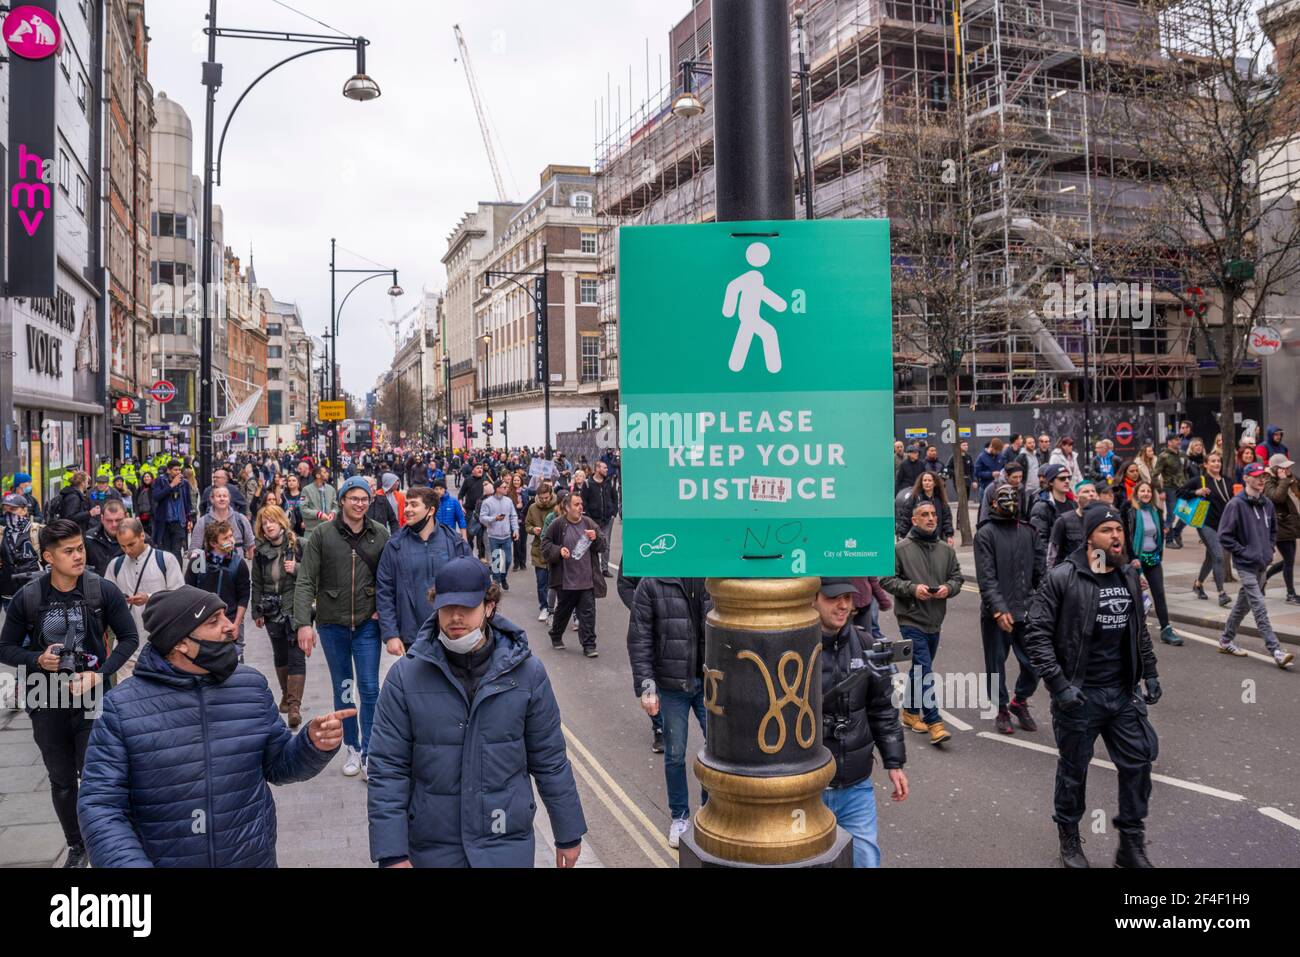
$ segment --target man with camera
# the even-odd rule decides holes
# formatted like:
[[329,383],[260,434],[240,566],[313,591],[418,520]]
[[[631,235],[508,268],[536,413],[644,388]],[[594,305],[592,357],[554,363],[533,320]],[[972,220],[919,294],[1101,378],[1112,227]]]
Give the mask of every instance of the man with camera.
[[[20,686],[25,688],[34,737],[48,772],[53,803],[69,848],[64,867],[85,867],[86,853],[77,815],[78,782],[105,679],[111,677],[133,654],[139,642],[134,621],[120,589],[87,569],[85,544],[80,526],[68,519],[55,519],[42,529],[38,542],[48,572],[28,582],[13,598],[0,634],[0,662],[19,668]],[[103,635],[110,627],[117,639],[109,655]]]
[[[1119,811],[1113,822],[1120,833],[1120,846],[1115,859],[1116,867],[1151,868],[1144,846],[1144,825],[1151,788],[1151,767],[1158,753],[1158,738],[1148,719],[1148,706],[1157,703],[1162,694],[1156,671],[1156,660],[1144,613],[1139,571],[1126,560],[1122,518],[1114,509],[1095,504],[1083,513],[1084,544],[1048,573],[1031,606],[1023,640],[1034,668],[1051,692],[1053,728],[1058,751],[1053,818],[1058,825],[1062,864],[1069,869],[1090,866],[1082,850],[1078,824],[1084,813],[1087,772],[1099,734],[1118,773]],[[1137,693],[1139,682],[1145,683],[1145,696]]]
[[814,605],[820,619],[822,634],[823,742],[835,758],[835,776],[821,798],[836,816],[839,825],[852,835],[854,867],[866,868],[880,866],[874,792],[870,776],[874,761],[873,748],[879,751],[893,787],[892,797],[895,802],[906,800],[910,789],[903,768],[907,756],[898,711],[891,697],[894,651],[909,653],[910,642],[875,642],[870,634],[850,623],[856,586],[850,578],[823,578]]

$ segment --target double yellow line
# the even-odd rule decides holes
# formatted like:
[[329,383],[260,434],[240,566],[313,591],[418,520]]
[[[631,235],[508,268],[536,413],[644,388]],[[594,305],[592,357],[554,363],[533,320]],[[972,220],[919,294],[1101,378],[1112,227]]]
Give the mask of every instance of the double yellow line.
[[646,856],[653,867],[670,868],[678,866],[676,850],[669,847],[666,837],[631,799],[589,750],[565,724],[561,728],[570,749],[569,760],[578,774]]

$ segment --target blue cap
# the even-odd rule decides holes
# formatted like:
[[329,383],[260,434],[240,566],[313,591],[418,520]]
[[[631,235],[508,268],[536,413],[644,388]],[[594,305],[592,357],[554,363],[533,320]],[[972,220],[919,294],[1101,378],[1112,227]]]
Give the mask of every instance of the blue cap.
[[449,605],[476,607],[483,603],[491,579],[487,568],[477,559],[470,557],[461,557],[446,563],[435,573],[434,586],[436,594],[433,604],[434,611]]
[[368,482],[364,477],[358,476],[354,476],[347,479],[340,488],[338,497],[341,501],[351,490],[358,489],[363,490],[368,497],[372,497],[373,493]]

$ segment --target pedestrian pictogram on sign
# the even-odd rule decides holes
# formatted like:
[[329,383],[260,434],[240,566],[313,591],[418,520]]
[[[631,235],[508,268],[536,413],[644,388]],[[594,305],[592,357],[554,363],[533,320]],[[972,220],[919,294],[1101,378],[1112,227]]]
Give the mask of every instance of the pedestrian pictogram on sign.
[[150,388],[149,393],[150,397],[159,402],[165,404],[173,400],[177,394],[177,390],[174,384],[166,380],[159,380]]

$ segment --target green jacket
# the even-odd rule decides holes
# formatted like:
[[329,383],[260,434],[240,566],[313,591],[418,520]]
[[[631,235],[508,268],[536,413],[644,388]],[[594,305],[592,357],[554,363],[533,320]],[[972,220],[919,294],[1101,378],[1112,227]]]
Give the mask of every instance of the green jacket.
[[[942,540],[927,542],[916,538],[915,529],[895,547],[896,575],[881,578],[881,586],[897,599],[894,610],[900,625],[911,625],[928,634],[938,633],[944,620],[947,602],[960,594],[964,581],[955,551]],[[949,598],[921,601],[916,598],[916,586],[922,584],[933,590],[946,585],[949,591]]]
[[1159,452],[1153,471],[1153,477],[1156,481],[1160,489],[1167,491],[1175,491],[1187,483],[1185,464],[1180,453],[1173,452],[1167,448]]
[[374,571],[390,535],[383,526],[367,519],[355,552],[341,532],[343,517],[339,514],[333,522],[320,523],[304,544],[302,560],[297,569],[292,620],[300,626],[311,621],[311,607],[315,601],[317,624],[340,625],[354,629],[376,614]]
[[286,616],[293,619],[296,587],[296,573],[285,572],[284,562],[288,558],[297,559],[302,547],[301,542],[297,542],[291,550],[286,535],[277,546],[264,539],[258,539],[251,563],[251,587],[250,612],[253,618],[263,617],[259,609],[265,595],[280,595],[283,600],[283,610]]
[[329,513],[338,511],[337,490],[334,486],[328,483],[319,489],[312,480],[303,491],[301,511],[304,529],[304,537],[310,536],[315,529],[323,523],[317,513]]

